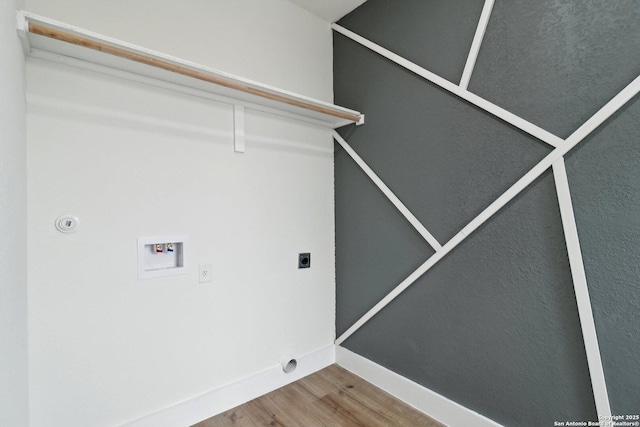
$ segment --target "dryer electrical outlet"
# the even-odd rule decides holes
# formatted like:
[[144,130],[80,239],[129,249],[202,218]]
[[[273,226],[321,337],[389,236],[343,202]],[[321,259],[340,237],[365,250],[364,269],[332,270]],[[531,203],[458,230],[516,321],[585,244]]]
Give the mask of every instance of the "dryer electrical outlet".
[[309,253],[299,253],[298,263],[298,267],[299,269],[310,268],[311,260],[311,254]]

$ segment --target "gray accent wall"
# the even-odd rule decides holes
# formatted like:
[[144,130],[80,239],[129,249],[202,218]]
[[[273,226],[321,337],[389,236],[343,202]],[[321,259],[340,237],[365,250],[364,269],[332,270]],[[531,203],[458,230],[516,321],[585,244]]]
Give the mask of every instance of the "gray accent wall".
[[[554,421],[597,419],[553,176],[549,170],[347,340],[342,345],[503,425],[525,426],[553,425]],[[338,33],[334,33],[334,74],[335,102],[365,112],[366,125],[340,129],[344,138],[436,238],[443,245],[552,149],[547,145],[402,68]],[[564,139],[640,73],[640,3],[632,1],[577,0],[533,2],[497,0],[468,90]],[[636,98],[566,156],[568,176],[613,414],[640,413],[640,147],[640,104]],[[338,336],[433,253],[419,235],[336,144],[336,224],[337,332]],[[368,1],[339,24],[458,84],[482,8],[483,1]]]
[[637,414],[640,410],[640,161],[640,96],[636,97],[630,104],[611,119],[601,130],[585,141],[573,152],[569,154],[566,164],[594,313],[594,318],[598,332],[605,375],[609,385],[609,393],[613,414]]
[[504,425],[552,426],[555,420],[597,420],[570,273],[552,174],[547,173],[458,247],[345,343],[345,347]]
[[[341,105],[349,105],[366,113],[366,125],[343,128],[339,132],[433,235],[442,242],[448,240],[550,151],[548,146],[469,104],[380,57],[375,53],[336,34],[334,48],[335,75],[335,102]],[[342,65],[345,73],[352,73],[349,77],[339,78]]]
[[458,83],[473,39],[478,17],[482,9],[484,0],[429,0],[427,9],[424,0],[367,0],[362,6],[342,19],[339,24],[375,42],[453,82]]
[[343,184],[336,188],[336,215],[344,219],[336,227],[336,274],[343,280],[354,285],[337,289],[336,305],[337,333],[341,334],[389,292],[406,276],[406,272],[414,270],[435,252],[402,216],[397,214],[396,209],[348,155],[345,151],[338,147],[335,154],[336,176]]
[[565,138],[636,77],[640,71],[640,3],[636,0],[536,0],[497,0],[495,4],[469,88],[473,92],[561,137]]

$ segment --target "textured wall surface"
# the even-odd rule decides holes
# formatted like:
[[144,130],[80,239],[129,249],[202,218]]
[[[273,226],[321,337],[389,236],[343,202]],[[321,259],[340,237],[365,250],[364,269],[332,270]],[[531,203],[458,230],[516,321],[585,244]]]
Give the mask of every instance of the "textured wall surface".
[[637,414],[640,409],[640,187],[640,96],[634,100],[599,132],[583,142],[567,159],[567,168],[594,312],[613,414]]
[[[378,56],[365,48],[336,35],[334,58],[336,65],[336,103],[344,102],[366,112],[366,125],[341,129],[341,133],[362,158],[366,161],[437,239],[444,242],[452,237],[469,221],[550,151],[546,145],[466,103]],[[353,79],[340,77],[352,72]]]
[[[597,418],[553,177],[549,170],[342,345],[402,375],[505,425],[540,426],[568,420],[592,420]],[[451,95],[336,32],[334,39],[335,102],[355,107],[367,115],[366,126],[344,128],[340,133],[442,245],[550,151],[550,147]],[[563,138],[569,135],[640,72],[640,3],[629,1],[549,1],[534,2],[497,0],[468,90]],[[634,100],[567,156],[567,169],[613,414],[639,412],[640,280],[640,173],[638,101]],[[336,214],[337,334],[342,332],[433,253],[405,221],[338,146],[336,150]],[[370,0],[338,23],[457,84],[461,75],[483,2],[386,2]],[[377,242],[397,232],[386,246]],[[371,234],[378,237],[373,245],[366,243]]]
[[563,234],[552,175],[548,173],[457,248],[344,344],[348,348],[461,404],[508,426],[551,426],[554,420],[597,419],[595,411],[566,252],[563,246]]
[[[387,48],[404,57],[455,83],[459,82],[483,4],[483,0],[430,0],[427,5],[424,0],[368,0],[354,12],[343,18],[339,23],[344,26],[377,43],[383,44]],[[336,95],[340,92],[335,90]]]
[[636,0],[592,0],[584,1],[549,0],[539,1],[517,0],[497,0],[495,5],[469,88],[473,92],[540,126],[561,137],[565,138],[640,73],[640,6]]
[[415,269],[434,251],[397,212],[395,208],[343,150],[337,147],[335,157],[335,167],[336,179],[343,184],[336,187],[336,215],[342,219],[336,226],[336,268],[340,279],[353,285],[342,287],[336,290],[336,325],[337,335],[341,334],[406,276],[407,272]]

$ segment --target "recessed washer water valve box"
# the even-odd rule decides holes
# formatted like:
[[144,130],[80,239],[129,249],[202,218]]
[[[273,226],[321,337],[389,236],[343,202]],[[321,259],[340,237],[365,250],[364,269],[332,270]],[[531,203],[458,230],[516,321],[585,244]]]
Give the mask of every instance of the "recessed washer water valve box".
[[188,273],[186,266],[186,248],[187,236],[161,236],[159,237],[145,237],[138,238],[138,279],[147,279],[186,274]]

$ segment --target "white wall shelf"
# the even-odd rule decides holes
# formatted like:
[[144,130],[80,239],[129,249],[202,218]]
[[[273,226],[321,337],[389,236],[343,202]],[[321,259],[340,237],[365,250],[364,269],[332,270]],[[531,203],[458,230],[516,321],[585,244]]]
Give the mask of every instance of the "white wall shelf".
[[364,115],[359,112],[269,86],[115,39],[24,11],[18,11],[17,27],[28,55],[42,56],[42,52],[54,54],[56,59],[63,61],[68,58],[148,77],[172,84],[209,93],[229,103],[335,128],[355,123],[360,124],[364,123]]

